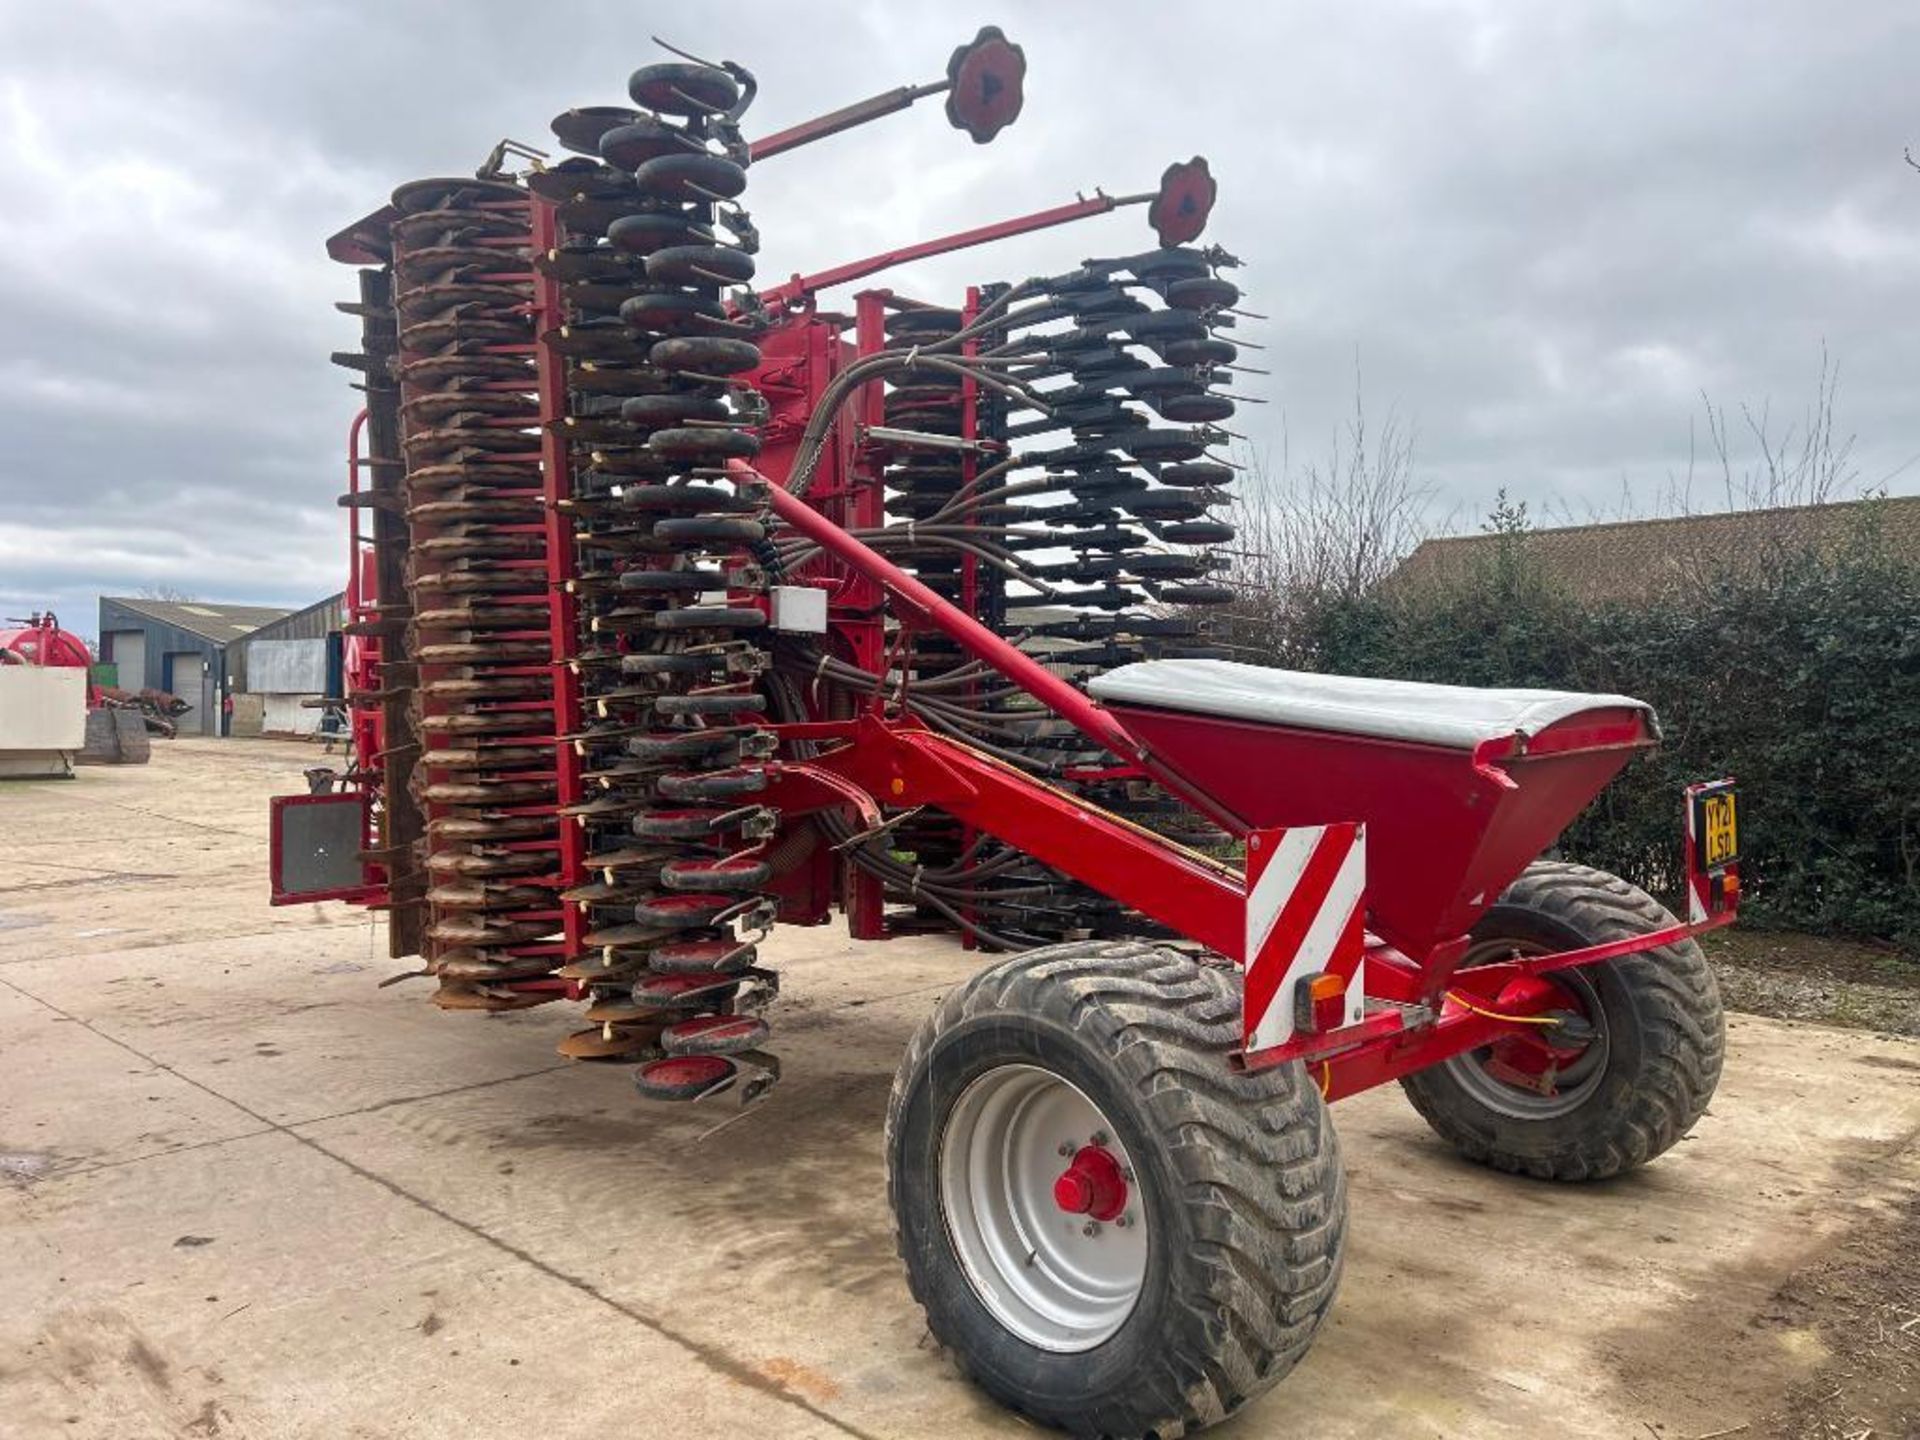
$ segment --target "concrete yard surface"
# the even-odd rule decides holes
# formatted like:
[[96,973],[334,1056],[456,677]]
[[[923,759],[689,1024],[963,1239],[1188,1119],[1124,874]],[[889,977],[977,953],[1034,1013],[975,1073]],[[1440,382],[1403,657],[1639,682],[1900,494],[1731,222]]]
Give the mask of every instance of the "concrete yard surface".
[[[315,748],[268,741],[156,743],[152,763],[0,790],[0,1436],[275,1437],[1007,1436],[1034,1433],[972,1390],[926,1336],[893,1252],[884,1195],[880,1128],[893,1070],[912,1027],[979,958],[942,939],[854,947],[838,929],[781,931],[767,951],[786,979],[773,1030],[787,1078],[751,1110],[726,1097],[687,1108],[639,1103],[624,1067],[569,1064],[553,1051],[578,1014],[562,1004],[496,1018],[437,1012],[424,979],[375,988],[400,970],[375,919],[340,904],[274,910],[266,904],[267,795],[298,790]],[[1776,1418],[1799,1389],[1848,1385],[1816,1306],[1782,1303],[1800,1276],[1900,1215],[1920,1176],[1920,1041],[1733,1016],[1725,1083],[1695,1135],[1648,1169],[1609,1184],[1561,1188],[1498,1176],[1456,1160],[1391,1087],[1341,1103],[1335,1111],[1351,1178],[1351,1243],[1335,1315],[1295,1375],[1216,1434],[1220,1437],[1685,1437],[1789,1433]]]

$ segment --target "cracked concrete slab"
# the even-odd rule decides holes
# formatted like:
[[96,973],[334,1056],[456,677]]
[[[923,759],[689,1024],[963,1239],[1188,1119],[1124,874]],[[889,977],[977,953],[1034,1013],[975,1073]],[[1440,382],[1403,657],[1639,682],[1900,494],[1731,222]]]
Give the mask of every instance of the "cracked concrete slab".
[[[844,1436],[849,1430],[774,1383],[704,1354],[435,1214],[278,1131],[187,1154],[0,1193],[0,1271],[10,1276],[9,1303],[0,1314],[0,1387],[9,1434],[115,1440],[154,1436],[337,1440],[339,1436],[652,1434],[667,1420],[679,1433]],[[583,1388],[582,1371],[606,1382]]]
[[[265,795],[295,789],[312,749],[269,742],[157,744],[152,766],[0,793],[1,871],[37,888],[0,896],[0,914],[40,917],[0,933],[0,1050],[10,1061],[0,1104],[0,1414],[32,1436],[594,1437],[621,1434],[983,1436],[1031,1433],[972,1390],[927,1340],[892,1253],[879,1137],[889,1085],[905,1040],[941,991],[981,961],[945,939],[856,947],[837,928],[781,931],[768,953],[787,978],[777,1026],[787,1078],[761,1106],[648,1107],[635,1102],[623,1068],[561,1064],[552,1048],[574,1023],[558,1005],[495,1019],[436,1012],[421,985],[375,986],[402,966],[346,907],[274,911],[265,904]],[[1753,1421],[1824,1355],[1810,1326],[1764,1319],[1786,1277],[1860,1226],[1873,1224],[1920,1180],[1920,1043],[1734,1016],[1726,1081],[1695,1136],[1647,1170],[1601,1186],[1554,1188],[1491,1174],[1454,1159],[1391,1089],[1353,1098],[1335,1111],[1352,1183],[1352,1241],[1334,1318],[1296,1375],[1217,1434],[1369,1437],[1693,1436]],[[168,842],[133,859],[113,826],[137,811],[159,815]],[[169,880],[89,883],[117,869],[168,869]]]

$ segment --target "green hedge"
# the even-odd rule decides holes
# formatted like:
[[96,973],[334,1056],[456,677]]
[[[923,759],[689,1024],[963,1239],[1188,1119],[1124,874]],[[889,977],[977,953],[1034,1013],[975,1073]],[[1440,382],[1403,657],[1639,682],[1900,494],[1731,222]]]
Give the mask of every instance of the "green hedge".
[[[1462,578],[1415,593],[1380,592],[1360,597],[1295,596],[1267,612],[1270,636],[1285,635],[1283,663],[1336,672],[1476,685],[1528,685],[1626,693],[1652,702],[1661,717],[1666,742],[1651,760],[1632,767],[1566,832],[1561,850],[1670,897],[1677,885],[1681,787],[1691,781],[1732,773],[1741,782],[1746,917],[1761,924],[1920,944],[1920,566],[1881,545],[1870,504],[1855,534],[1839,548],[1782,550],[1744,567],[1678,586],[1658,598],[1583,604],[1529,564],[1523,532],[1508,528]],[[1257,640],[1241,623],[1237,641]]]

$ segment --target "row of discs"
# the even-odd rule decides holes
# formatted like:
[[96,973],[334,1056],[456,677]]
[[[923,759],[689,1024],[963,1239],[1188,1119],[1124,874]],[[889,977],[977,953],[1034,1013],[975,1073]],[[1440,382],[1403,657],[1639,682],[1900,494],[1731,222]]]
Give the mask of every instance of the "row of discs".
[[[1061,535],[1072,554],[1035,555],[1028,569],[1056,589],[1038,616],[1023,616],[1029,646],[1046,647],[1056,663],[1082,682],[1105,669],[1150,658],[1227,658],[1209,639],[1205,611],[1233,598],[1218,574],[1235,529],[1221,515],[1235,471],[1217,454],[1236,403],[1224,392],[1239,348],[1219,333],[1233,326],[1238,287],[1216,273],[1216,254],[1188,248],[1166,248],[1128,257],[1092,262],[1049,283],[1046,302],[1011,315],[1004,355],[1028,361],[1013,371],[1042,392],[1052,413],[1013,414],[1006,433],[1027,460],[1064,479],[1064,505],[1036,496],[1022,517],[1028,526]],[[1184,843],[1204,847],[1221,843],[1219,832],[1153,785],[1127,781],[1084,785],[1088,799]],[[1061,763],[1102,763],[1077,734],[1059,733],[1040,742]],[[1139,923],[1102,900],[1097,934]],[[1024,536],[1014,547],[1038,553],[1048,541]]]
[[[897,873],[882,875],[911,909],[892,918],[893,928],[950,928],[954,901],[965,899],[963,913],[993,937],[1013,918],[1004,909],[990,904],[974,880],[969,838],[960,822],[944,811],[927,807],[896,826],[888,848],[913,857],[909,893],[900,895]],[[983,460],[978,454],[969,462],[960,450],[937,445],[903,444],[889,453],[883,473],[888,523],[939,520]],[[933,590],[997,630],[999,586],[987,579],[979,562],[953,542],[965,539],[964,532],[938,524],[915,532],[907,544],[890,546],[886,554]],[[890,430],[922,435],[962,438],[965,425],[965,389],[962,377],[949,371],[921,368],[890,380],[882,397],[883,417]],[[942,693],[967,702],[976,687],[965,683],[954,689],[950,678],[969,668],[959,647],[936,631],[916,633],[910,657],[912,684],[922,695]],[[963,327],[962,311],[926,305],[890,313],[885,324],[886,344],[897,349],[949,340]],[[980,425],[992,393],[976,385],[976,430],[991,435],[992,424]],[[1009,854],[997,841],[983,847],[999,858]]]
[[[978,410],[978,434],[1007,444],[1013,456],[1003,476],[963,496],[961,462],[950,452],[913,453],[887,471],[889,521],[928,536],[941,528],[1000,548],[1045,589],[976,565],[970,594],[962,595],[960,552],[927,543],[891,552],[930,585],[1069,677],[1083,682],[1102,670],[1147,658],[1220,658],[1226,653],[1208,643],[1204,609],[1230,600],[1216,552],[1235,532],[1219,515],[1235,470],[1214,454],[1235,404],[1222,390],[1238,348],[1217,333],[1230,325],[1238,289],[1215,273],[1214,255],[1174,247],[1107,261],[1031,286],[979,344],[984,353],[1046,398],[1044,412],[985,394]],[[990,845],[966,857],[983,877],[970,907],[984,934],[1025,943],[1141,931],[1141,916],[1033,861],[1013,863]],[[1099,768],[1108,761],[1064,721],[1030,716],[1022,696],[984,701],[978,732],[999,752],[1057,780],[1077,764]],[[1189,845],[1218,845],[1220,833],[1155,786],[1139,780],[1074,785],[1100,805]],[[886,397],[888,425],[935,433],[958,433],[960,412],[951,391],[916,374]],[[906,830],[917,864],[951,874],[967,838],[952,824],[917,817]],[[956,311],[909,311],[896,318],[897,343],[952,335],[961,321]],[[917,642],[913,681],[923,685],[951,673],[961,657],[937,642]]]
[[569,458],[579,573],[574,585],[585,728],[571,739],[583,749],[588,795],[568,816],[585,828],[588,880],[562,897],[584,911],[590,954],[567,969],[591,989],[590,1028],[562,1047],[579,1058],[640,1059],[635,1084],[649,1097],[688,1100],[740,1082],[756,1094],[777,1076],[777,1063],[759,1048],[768,1028],[756,1011],[776,992],[775,977],[758,965],[756,942],[774,920],[764,848],[778,817],[763,801],[774,737],[761,726],[764,610],[752,602],[765,577],[754,557],[766,544],[765,498],[727,466],[757,453],[758,398],[741,378],[760,362],[752,325],[733,318],[725,288],[751,278],[756,237],[736,201],[746,185],[735,129],[741,87],[723,68],[670,63],[637,70],[628,87],[638,109],[573,110],[555,119],[554,131],[577,155],[529,182],[557,203],[561,240],[535,264],[561,288],[566,322],[540,339],[566,363],[568,408],[557,424]]
[[387,685],[413,680],[409,715],[420,747],[410,784],[426,819],[427,919],[423,951],[446,1009],[516,1009],[544,998],[508,987],[546,974],[560,961],[550,938],[557,927],[552,655],[535,378],[530,353],[529,211],[524,190],[506,181],[426,180],[403,186],[393,198],[400,217],[392,225],[393,298],[398,322],[400,411],[408,528],[407,594],[403,605],[382,596],[382,625],[405,624],[412,675],[387,673]]

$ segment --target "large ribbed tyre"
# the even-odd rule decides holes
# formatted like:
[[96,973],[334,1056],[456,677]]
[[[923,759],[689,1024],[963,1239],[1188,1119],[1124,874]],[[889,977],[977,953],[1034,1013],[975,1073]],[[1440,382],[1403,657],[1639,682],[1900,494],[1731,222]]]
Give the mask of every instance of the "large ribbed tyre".
[[[1716,980],[1699,946],[1691,940],[1552,975],[1591,1038],[1581,1052],[1557,1062],[1550,1095],[1503,1081],[1515,1068],[1497,1064],[1491,1047],[1443,1062],[1406,1078],[1402,1084],[1416,1109],[1434,1130],[1469,1158],[1505,1171],[1553,1180],[1600,1180],[1646,1163],[1676,1144],[1704,1114],[1720,1079],[1726,1026]],[[1675,923],[1673,915],[1643,891],[1604,871],[1562,862],[1538,861],[1513,883],[1476,926],[1466,964],[1492,963],[1512,955],[1570,949],[1647,933]]]
[[[1081,1436],[1173,1438],[1222,1419],[1281,1380],[1304,1354],[1333,1299],[1341,1268],[1347,1202],[1337,1143],[1324,1101],[1297,1064],[1248,1075],[1230,1071],[1226,1056],[1241,1036],[1238,977],[1145,941],[1089,941],[1046,947],[1007,959],[948,994],[911,1042],[893,1088],[886,1129],[890,1204],[911,1291],[926,1311],[930,1331],[974,1381],[1008,1407]],[[1076,1185],[1087,1209],[1070,1209],[1057,1184]]]

